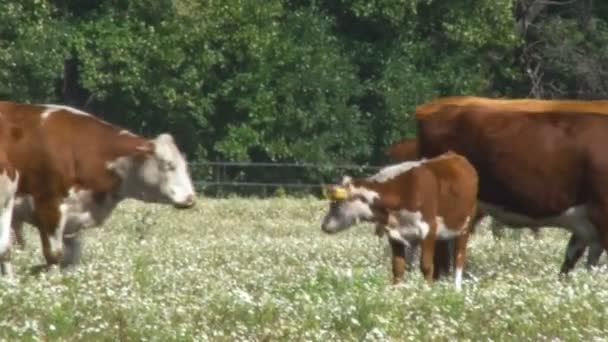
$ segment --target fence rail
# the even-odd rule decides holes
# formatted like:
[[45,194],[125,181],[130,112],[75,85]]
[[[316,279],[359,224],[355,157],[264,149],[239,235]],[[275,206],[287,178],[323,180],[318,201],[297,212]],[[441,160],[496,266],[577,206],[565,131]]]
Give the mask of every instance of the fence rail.
[[284,192],[310,193],[319,194],[324,184],[335,182],[338,174],[347,173],[355,175],[368,174],[378,170],[382,166],[368,165],[343,164],[295,163],[245,162],[213,161],[200,161],[189,164],[193,175],[195,186],[208,195],[222,196],[229,193],[244,194],[252,194],[264,196],[274,193],[279,189]]

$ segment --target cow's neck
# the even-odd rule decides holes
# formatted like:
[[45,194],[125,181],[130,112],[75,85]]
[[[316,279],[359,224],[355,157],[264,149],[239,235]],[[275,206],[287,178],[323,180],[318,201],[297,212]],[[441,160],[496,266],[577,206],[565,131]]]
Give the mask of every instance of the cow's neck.
[[388,181],[381,182],[366,180],[359,180],[354,183],[357,193],[367,198],[368,203],[370,203],[373,210],[379,213],[391,210],[398,210],[400,205],[399,196],[395,196],[394,192],[397,188],[396,179],[392,179]]
[[128,198],[145,201],[153,195],[140,178],[140,170],[138,169],[142,167],[142,161],[138,158],[134,156],[124,156],[118,158],[110,163],[110,167],[115,174],[120,178],[120,184],[113,193],[114,197],[118,202]]

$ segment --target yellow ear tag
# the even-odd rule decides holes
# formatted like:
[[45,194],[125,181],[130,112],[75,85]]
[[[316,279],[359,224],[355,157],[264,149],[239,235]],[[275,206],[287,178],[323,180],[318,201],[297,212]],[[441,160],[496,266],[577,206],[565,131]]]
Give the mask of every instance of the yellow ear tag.
[[345,200],[347,197],[347,192],[345,188],[341,187],[335,187],[329,191],[329,198],[336,201]]

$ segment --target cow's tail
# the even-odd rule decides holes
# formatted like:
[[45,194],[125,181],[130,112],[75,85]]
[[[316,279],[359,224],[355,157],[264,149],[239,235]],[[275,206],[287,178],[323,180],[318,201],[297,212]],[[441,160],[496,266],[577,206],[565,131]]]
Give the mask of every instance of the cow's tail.
[[397,162],[416,160],[420,158],[418,139],[413,138],[411,139],[405,139],[397,142],[392,145],[388,148],[386,152],[392,161]]

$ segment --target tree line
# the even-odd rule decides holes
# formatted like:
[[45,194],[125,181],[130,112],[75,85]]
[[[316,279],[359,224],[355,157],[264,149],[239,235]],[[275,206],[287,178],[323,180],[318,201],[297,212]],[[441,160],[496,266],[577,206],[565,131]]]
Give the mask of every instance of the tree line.
[[[385,148],[397,139],[415,134],[411,115],[416,105],[439,96],[466,94],[500,97],[573,98],[608,98],[608,2],[588,0],[345,0],[325,1],[303,0],[105,0],[1,0],[0,5],[0,99],[36,103],[64,103],[88,111],[147,136],[166,130],[173,133],[190,160],[236,160],[240,161],[379,164],[386,161]],[[264,171],[247,172],[239,177],[319,179],[322,175],[313,171]]]

